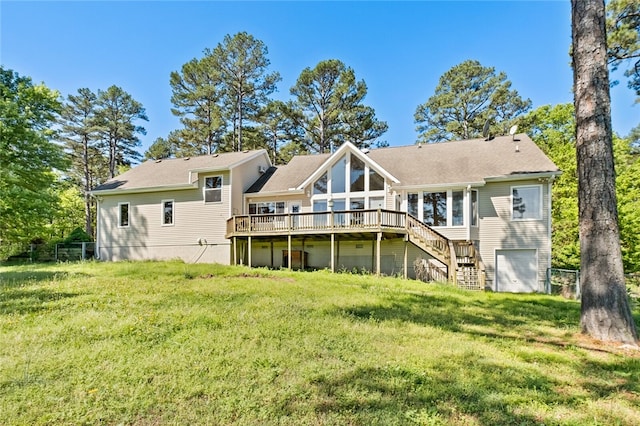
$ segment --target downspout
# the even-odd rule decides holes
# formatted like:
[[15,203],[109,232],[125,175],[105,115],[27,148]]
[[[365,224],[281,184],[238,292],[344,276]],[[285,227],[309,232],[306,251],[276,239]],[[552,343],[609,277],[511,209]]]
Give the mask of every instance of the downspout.
[[101,231],[100,222],[100,197],[96,196],[96,227],[95,229],[96,235],[94,253],[95,258],[100,261],[100,229]]
[[469,184],[466,189],[466,193],[465,202],[466,204],[464,208],[464,213],[463,217],[467,215],[467,220],[465,221],[466,227],[466,240],[471,242],[471,231],[472,213],[471,208],[472,204],[471,199],[471,185]]

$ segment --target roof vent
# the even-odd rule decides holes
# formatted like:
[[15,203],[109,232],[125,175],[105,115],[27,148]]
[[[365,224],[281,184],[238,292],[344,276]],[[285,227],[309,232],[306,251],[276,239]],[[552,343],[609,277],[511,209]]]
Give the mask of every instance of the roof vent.
[[161,163],[162,161],[162,159],[158,159],[154,162],[157,163]]
[[190,160],[190,157],[186,157],[185,156],[184,161]]
[[219,154],[217,153],[210,155],[215,158],[219,156]]
[[266,171],[266,167],[263,165],[259,165],[258,167],[258,171],[260,174],[264,174]]

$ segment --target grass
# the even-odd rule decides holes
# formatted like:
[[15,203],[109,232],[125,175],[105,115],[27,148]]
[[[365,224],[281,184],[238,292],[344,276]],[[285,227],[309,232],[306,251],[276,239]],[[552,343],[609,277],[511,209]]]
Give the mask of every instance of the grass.
[[578,334],[579,303],[554,296],[463,292],[447,287],[396,279],[344,274],[289,272],[214,265],[187,265],[179,262],[36,264],[0,268],[0,423],[8,425],[68,424],[195,425],[537,425],[640,425],[640,353],[594,342]]

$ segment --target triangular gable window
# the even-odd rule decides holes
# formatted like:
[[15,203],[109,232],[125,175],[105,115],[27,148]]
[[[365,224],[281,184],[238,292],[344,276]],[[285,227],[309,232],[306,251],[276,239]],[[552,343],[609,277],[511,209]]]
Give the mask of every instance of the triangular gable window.
[[318,180],[314,182],[313,189],[313,193],[316,194],[326,194],[327,192],[327,188],[328,176],[326,172],[318,179]]

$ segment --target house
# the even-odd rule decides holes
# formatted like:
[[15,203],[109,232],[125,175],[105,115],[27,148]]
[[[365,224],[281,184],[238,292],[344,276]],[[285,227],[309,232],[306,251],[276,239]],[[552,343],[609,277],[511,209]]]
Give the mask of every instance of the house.
[[91,191],[99,200],[97,253],[105,260],[179,257],[190,262],[200,261],[274,267],[325,268],[335,271],[354,270],[415,278],[417,268],[423,276],[446,280],[467,288],[487,288],[496,291],[523,292],[544,291],[545,275],[551,261],[551,184],[560,171],[525,134],[510,136],[388,148],[362,151],[347,142],[330,154],[296,156],[285,166],[272,167],[265,151],[256,151],[147,162]]

